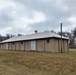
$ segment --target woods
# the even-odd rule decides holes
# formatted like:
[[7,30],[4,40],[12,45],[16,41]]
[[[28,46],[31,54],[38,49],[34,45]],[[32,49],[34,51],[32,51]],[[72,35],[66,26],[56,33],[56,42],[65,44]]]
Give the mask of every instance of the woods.
[[16,36],[22,36],[22,34],[12,35],[14,34],[7,34],[4,36],[0,35],[0,42],[8,39]]

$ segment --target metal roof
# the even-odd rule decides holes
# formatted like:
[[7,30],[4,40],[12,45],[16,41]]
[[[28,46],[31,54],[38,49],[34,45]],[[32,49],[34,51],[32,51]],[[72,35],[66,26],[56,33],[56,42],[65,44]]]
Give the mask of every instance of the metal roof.
[[[60,38],[62,37],[61,36],[55,33],[53,33],[49,31],[43,31],[45,32],[40,32],[32,34],[21,36],[16,36],[7,40],[0,42],[1,43],[12,42],[16,41],[29,40],[39,39],[46,38],[52,38],[52,37],[56,38]],[[61,38],[65,39],[67,39],[69,38],[63,37]]]

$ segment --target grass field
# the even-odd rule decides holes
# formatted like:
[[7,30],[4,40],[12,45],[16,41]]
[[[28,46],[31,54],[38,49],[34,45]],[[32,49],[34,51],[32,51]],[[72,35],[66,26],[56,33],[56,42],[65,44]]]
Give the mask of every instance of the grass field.
[[76,50],[70,50],[70,52],[64,53],[53,53],[37,52],[29,52],[13,51],[2,51],[1,49],[0,54],[0,75],[76,75]]

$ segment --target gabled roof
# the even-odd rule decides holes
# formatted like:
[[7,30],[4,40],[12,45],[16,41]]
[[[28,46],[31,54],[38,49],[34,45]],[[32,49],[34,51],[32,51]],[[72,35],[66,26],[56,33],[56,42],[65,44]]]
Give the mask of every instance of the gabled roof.
[[[40,32],[32,34],[21,36],[16,36],[7,40],[0,42],[1,43],[12,42],[16,41],[29,40],[39,39],[48,38],[53,38],[51,37],[57,38],[61,38],[61,36],[55,33],[53,33],[49,31],[43,31],[45,32]],[[67,39],[68,40],[70,38],[62,37],[63,39]]]

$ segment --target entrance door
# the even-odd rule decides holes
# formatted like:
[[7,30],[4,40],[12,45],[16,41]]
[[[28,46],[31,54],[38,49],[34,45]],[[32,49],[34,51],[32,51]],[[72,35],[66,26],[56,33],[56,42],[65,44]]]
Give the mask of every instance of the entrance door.
[[36,50],[36,41],[31,41],[30,45],[31,43],[31,50],[37,51]]
[[6,43],[6,50],[8,50],[8,43]]

